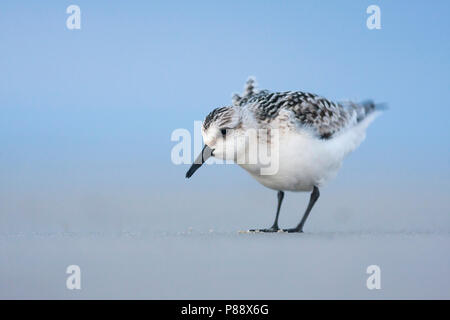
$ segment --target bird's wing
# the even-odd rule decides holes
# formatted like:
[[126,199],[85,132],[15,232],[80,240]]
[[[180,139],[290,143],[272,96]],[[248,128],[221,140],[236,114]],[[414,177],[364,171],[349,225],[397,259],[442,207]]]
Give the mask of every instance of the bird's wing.
[[317,137],[323,139],[328,139],[358,121],[358,111],[362,111],[360,105],[350,103],[346,105],[340,103],[336,103],[317,95],[298,91],[278,92],[271,92],[264,90],[245,98],[240,101],[241,105],[246,104],[252,111],[257,121],[269,123],[277,117],[281,110],[291,111],[296,124],[301,127],[306,127],[312,130]]

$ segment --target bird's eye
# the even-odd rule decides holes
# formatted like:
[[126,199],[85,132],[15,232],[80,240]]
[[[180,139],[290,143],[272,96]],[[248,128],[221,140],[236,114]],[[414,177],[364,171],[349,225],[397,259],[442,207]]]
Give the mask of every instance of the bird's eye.
[[221,133],[224,138],[226,135],[226,129],[221,129]]

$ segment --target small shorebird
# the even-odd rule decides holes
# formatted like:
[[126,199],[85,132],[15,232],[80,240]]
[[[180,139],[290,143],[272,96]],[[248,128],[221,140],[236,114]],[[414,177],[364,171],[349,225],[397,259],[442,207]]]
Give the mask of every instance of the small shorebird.
[[[234,94],[232,105],[215,109],[207,115],[202,126],[202,134],[205,144],[204,148],[186,174],[187,179],[211,156],[222,159],[235,161],[260,183],[267,187],[277,191],[278,202],[274,224],[270,228],[249,230],[257,232],[303,232],[303,228],[310,212],[319,197],[319,187],[336,175],[346,155],[353,151],[364,140],[366,129],[383,108],[383,105],[376,105],[371,101],[359,103],[349,102],[334,102],[317,95],[298,91],[272,92],[265,90],[257,91],[254,78],[249,78],[242,95]],[[312,191],[308,205],[299,224],[295,228],[279,229],[278,222],[280,209],[284,196],[284,191]],[[271,154],[271,160],[276,159],[277,170],[270,174],[262,174],[263,163],[259,161],[252,163],[236,161],[239,159],[248,159],[248,140],[242,139],[250,130],[266,130],[266,135],[257,134],[255,144],[276,146],[276,152]],[[278,133],[276,142],[273,134],[276,130]]]

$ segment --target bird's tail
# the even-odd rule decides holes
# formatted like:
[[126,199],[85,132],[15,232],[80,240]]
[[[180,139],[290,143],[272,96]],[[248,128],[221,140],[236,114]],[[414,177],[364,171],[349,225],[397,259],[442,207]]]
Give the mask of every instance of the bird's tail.
[[358,103],[351,102],[347,102],[343,103],[347,108],[352,109],[355,113],[356,111],[357,122],[360,122],[368,116],[374,112],[387,110],[388,108],[386,103],[375,103],[371,100],[365,100],[365,101]]

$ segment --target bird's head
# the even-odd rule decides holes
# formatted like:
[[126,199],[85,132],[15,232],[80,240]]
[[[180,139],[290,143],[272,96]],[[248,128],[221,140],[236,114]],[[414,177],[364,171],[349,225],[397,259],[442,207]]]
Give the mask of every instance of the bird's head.
[[239,138],[242,132],[241,119],[239,109],[235,107],[224,107],[215,109],[207,115],[203,123],[202,130],[202,134],[204,142],[207,146],[213,150],[213,156],[219,159],[228,160],[234,160],[239,152],[242,146],[239,145]]
[[245,146],[244,131],[242,127],[241,115],[238,107],[231,106],[227,107],[216,108],[208,114],[203,123],[201,131],[205,145],[202,152],[197,158],[185,176],[188,178],[211,156],[225,160],[236,160],[245,150]]

